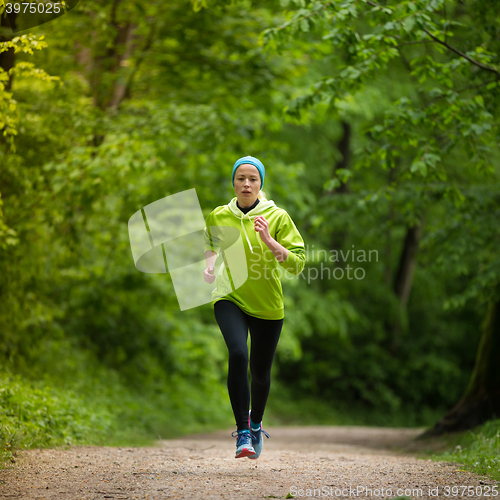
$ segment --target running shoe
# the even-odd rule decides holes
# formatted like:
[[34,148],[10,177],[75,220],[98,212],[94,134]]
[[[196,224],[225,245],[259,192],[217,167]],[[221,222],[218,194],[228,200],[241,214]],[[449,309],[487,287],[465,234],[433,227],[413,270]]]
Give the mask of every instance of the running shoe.
[[252,445],[253,436],[249,430],[243,430],[239,431],[235,431],[232,433],[232,437],[237,437],[236,448],[236,453],[235,458],[251,457],[255,455],[255,451]]
[[257,459],[260,455],[262,450],[263,444],[263,438],[262,433],[268,438],[270,438],[269,434],[262,429],[262,422],[260,423],[258,431],[251,428],[250,419],[251,410],[249,413],[249,426],[251,430],[251,439],[253,447],[255,454],[248,457],[252,459]]

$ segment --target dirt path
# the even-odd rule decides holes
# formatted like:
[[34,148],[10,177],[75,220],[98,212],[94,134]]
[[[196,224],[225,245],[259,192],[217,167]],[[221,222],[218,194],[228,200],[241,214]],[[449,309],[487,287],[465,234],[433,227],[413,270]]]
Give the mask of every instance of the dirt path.
[[[172,498],[195,499],[245,499],[284,498],[291,494],[296,498],[391,498],[405,493],[412,498],[480,498],[487,500],[495,496],[491,488],[496,482],[460,470],[456,465],[419,459],[408,453],[416,447],[410,441],[420,430],[355,427],[303,427],[299,428],[268,428],[271,438],[265,440],[263,453],[258,460],[234,459],[235,439],[230,437],[231,430],[158,442],[158,446],[146,448],[74,447],[69,450],[31,450],[21,452],[18,462],[12,468],[0,471],[0,498],[27,499],[163,499]],[[460,487],[453,492],[452,486]]]

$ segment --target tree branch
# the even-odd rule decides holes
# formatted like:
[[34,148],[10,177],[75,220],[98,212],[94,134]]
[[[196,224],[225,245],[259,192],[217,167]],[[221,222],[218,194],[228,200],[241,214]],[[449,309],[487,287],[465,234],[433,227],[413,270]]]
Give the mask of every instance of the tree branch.
[[116,17],[118,4],[122,1],[120,0],[114,0],[112,6],[110,16],[110,24],[116,27],[117,26]]
[[447,43],[440,40],[429,32],[426,28],[424,30],[427,34],[437,42],[464,58],[473,64],[485,70],[493,73],[500,77],[500,71],[495,68],[490,67],[471,58],[459,50],[451,46]]
[[117,86],[110,104],[110,108],[117,108],[125,96],[132,83],[132,81],[139,68],[139,67],[144,60],[146,55],[153,43],[156,29],[156,24],[153,24],[150,30],[147,38],[142,48],[136,61],[136,64],[134,68],[130,73],[125,83]]
[[[473,64],[487,71],[491,72],[495,74],[500,78],[500,72],[498,69],[488,66],[473,59],[468,56],[459,50],[451,46],[446,42],[442,41],[438,38],[430,33],[427,29],[424,28],[423,31],[429,35],[433,40],[459,55],[467,60]],[[372,6],[376,7],[380,7],[382,10],[382,6],[376,3],[371,0],[368,0],[367,3]]]

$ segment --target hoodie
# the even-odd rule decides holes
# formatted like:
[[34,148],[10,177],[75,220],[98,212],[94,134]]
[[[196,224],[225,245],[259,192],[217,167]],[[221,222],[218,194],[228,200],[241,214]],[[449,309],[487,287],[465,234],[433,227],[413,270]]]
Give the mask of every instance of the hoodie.
[[[297,276],[304,268],[306,259],[304,241],[289,215],[284,209],[277,207],[273,200],[261,200],[256,207],[245,214],[238,208],[235,196],[228,205],[221,206],[212,211],[206,220],[205,235],[205,251],[211,250],[218,254],[222,253],[223,261],[217,273],[215,288],[212,292],[212,305],[219,300],[230,300],[240,307],[245,313],[258,318],[279,320],[284,318],[284,310],[283,295],[280,276],[285,270]],[[269,233],[275,240],[288,250],[288,257],[280,264],[261,239],[254,227],[254,220],[257,215],[265,217],[269,225]]]

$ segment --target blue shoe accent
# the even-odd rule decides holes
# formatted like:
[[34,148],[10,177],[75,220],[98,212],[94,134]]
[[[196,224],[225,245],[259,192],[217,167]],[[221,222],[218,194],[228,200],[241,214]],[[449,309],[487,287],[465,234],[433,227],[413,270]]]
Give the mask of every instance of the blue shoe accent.
[[230,435],[233,437],[237,437],[236,448],[237,446],[235,458],[251,457],[256,454],[252,444],[254,436],[249,430],[242,430],[240,431],[235,431]]
[[[251,436],[252,444],[255,454],[248,457],[252,459],[258,459],[262,451],[263,445],[263,434],[268,438],[270,438],[270,435],[262,429],[262,422],[260,422],[258,430],[251,428]],[[249,423],[251,423],[250,412],[249,414]]]

